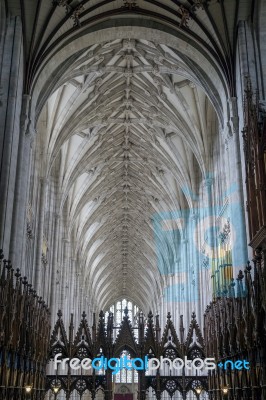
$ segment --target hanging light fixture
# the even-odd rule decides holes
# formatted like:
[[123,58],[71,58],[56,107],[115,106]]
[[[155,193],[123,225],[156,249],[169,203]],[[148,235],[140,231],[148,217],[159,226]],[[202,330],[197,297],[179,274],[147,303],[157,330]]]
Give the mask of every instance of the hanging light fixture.
[[201,387],[197,387],[195,390],[198,395],[200,395],[202,391],[202,388]]
[[32,387],[34,385],[27,384],[29,385],[25,385],[25,389],[26,393],[31,393]]
[[52,389],[54,393],[54,394],[58,394],[59,391],[61,387],[60,384],[56,383],[55,386],[52,387]]
[[228,389],[229,391],[228,387],[224,387],[223,389],[222,387],[222,393],[224,394],[228,394]]

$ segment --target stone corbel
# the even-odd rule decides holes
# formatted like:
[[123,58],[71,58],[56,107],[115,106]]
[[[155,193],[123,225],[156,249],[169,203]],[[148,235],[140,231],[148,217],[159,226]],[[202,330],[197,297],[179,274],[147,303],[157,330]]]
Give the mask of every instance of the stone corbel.
[[25,136],[28,141],[29,141],[30,145],[31,149],[34,141],[35,135],[36,137],[37,132],[31,121],[29,121],[28,128],[26,131]]
[[26,134],[28,127],[30,123],[29,113],[31,96],[27,95],[23,95],[21,111],[20,124],[22,134]]
[[231,137],[234,135],[237,135],[239,131],[239,120],[237,103],[237,99],[236,97],[232,97],[228,100],[229,108],[229,114],[230,118],[227,124],[229,129],[228,136]]
[[30,106],[31,96],[29,95],[23,95],[22,105],[20,121],[20,125],[22,134],[29,140],[31,147],[34,138],[36,134],[36,130],[32,122],[35,119],[31,118],[30,111]]

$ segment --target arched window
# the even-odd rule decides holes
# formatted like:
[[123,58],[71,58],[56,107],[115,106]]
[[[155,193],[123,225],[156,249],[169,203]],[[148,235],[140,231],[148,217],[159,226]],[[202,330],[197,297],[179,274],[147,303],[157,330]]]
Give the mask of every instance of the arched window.
[[[129,370],[125,368],[123,368],[115,375],[114,376],[113,381],[116,383],[137,383],[138,381],[138,374],[136,370]],[[130,354],[127,350],[123,350],[121,354],[120,353],[120,358],[126,357],[129,361],[131,359],[131,355]]]
[[[105,312],[105,319],[107,323],[108,313],[111,312],[113,313],[114,320],[113,318],[114,327],[119,328],[123,320],[124,314],[125,309],[127,308],[128,312],[128,316],[134,330],[134,335],[137,341],[138,341],[138,318],[140,313],[140,309],[138,305],[135,304],[131,301],[124,298],[123,299],[118,301],[113,305]],[[114,339],[115,339],[118,333],[118,329],[114,329]]]

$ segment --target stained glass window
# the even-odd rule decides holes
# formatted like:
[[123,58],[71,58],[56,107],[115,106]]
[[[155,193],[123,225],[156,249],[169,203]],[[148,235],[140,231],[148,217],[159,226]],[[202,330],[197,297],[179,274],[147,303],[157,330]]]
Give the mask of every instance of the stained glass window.
[[[115,376],[115,382],[118,383],[137,383],[138,381],[138,374],[136,370],[128,370],[125,368],[122,369],[122,370],[118,372]],[[127,357],[127,359],[131,359],[130,353],[127,351],[125,350],[121,353],[120,358]]]
[[[119,328],[122,322],[125,315],[125,309],[127,308],[128,312],[128,316],[132,326],[134,330],[134,335],[137,342],[138,342],[139,333],[138,330],[138,321],[140,310],[138,306],[131,301],[124,298],[122,300],[118,301],[110,307],[108,311],[106,311],[105,315],[106,323],[108,318],[109,312],[113,313],[113,317],[114,317],[113,321],[115,329],[114,330],[114,340],[115,340],[119,331]],[[113,376],[113,381],[116,383],[138,383],[138,373],[135,369],[130,371],[126,369],[123,369]],[[120,357],[126,356],[129,360],[131,357],[128,351],[124,350]]]
[[135,329],[138,325],[138,319],[140,310],[138,306],[131,301],[127,300],[125,298],[119,301],[118,301],[108,309],[110,310],[105,312],[105,320],[107,324],[107,322],[109,313],[110,311],[113,315],[114,319],[113,320],[114,325],[117,329],[114,330],[114,338],[115,340],[119,330],[119,326],[120,326],[123,320],[124,314],[126,307],[128,310],[128,316],[134,329],[134,335],[138,343],[138,329]]

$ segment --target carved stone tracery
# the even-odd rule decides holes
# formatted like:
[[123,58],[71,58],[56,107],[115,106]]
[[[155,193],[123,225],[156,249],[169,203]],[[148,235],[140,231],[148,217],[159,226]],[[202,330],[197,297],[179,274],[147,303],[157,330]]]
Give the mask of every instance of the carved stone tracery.
[[[204,342],[194,312],[186,339],[184,340],[182,324],[182,315],[181,319],[181,336],[179,340],[169,313],[167,317],[167,322],[161,339],[159,335],[160,329],[157,316],[154,326],[152,312],[148,314],[146,333],[143,318],[141,313],[138,325],[139,339],[135,338],[134,331],[128,316],[127,307],[115,342],[112,338],[112,333],[114,329],[112,312],[106,322],[102,311],[99,316],[98,326],[96,327],[95,315],[91,335],[84,312],[77,334],[73,336],[73,326],[71,321],[69,330],[70,334],[68,339],[62,318],[62,314],[59,310],[57,321],[50,341],[50,359],[54,358],[55,354],[62,353],[64,357],[77,357],[81,359],[85,357],[95,358],[100,355],[108,358],[119,357],[124,349],[131,354],[132,358],[157,357],[163,356],[172,359],[191,355],[203,358],[205,353]],[[192,376],[185,380],[180,376],[151,376],[145,375],[145,371],[139,371],[139,398],[144,400],[146,391],[151,387],[157,395],[165,390],[172,396],[177,391],[183,394],[195,389],[200,380],[201,387],[207,390],[207,376],[196,377]],[[95,375],[73,376],[69,375],[69,381],[63,376],[57,376],[62,390],[69,394],[75,389],[81,394],[87,389],[93,394],[100,389],[104,390],[106,400],[112,397],[112,381],[109,369],[104,375],[98,375],[95,381]],[[47,391],[53,386],[55,377],[47,376]],[[197,338],[197,343],[193,342],[193,337]]]
[[[233,279],[223,292],[223,296],[219,297],[207,307],[205,315],[204,330],[204,336],[206,344],[206,353],[215,357],[221,370],[211,371],[209,378],[209,395],[212,400],[220,399],[217,388],[227,387],[230,388],[229,399],[234,399],[238,400],[247,399],[264,399],[266,395],[265,387],[266,379],[266,374],[265,361],[266,355],[265,351],[266,347],[266,320],[265,277],[262,268],[262,257],[261,252],[257,252],[254,262],[253,270],[249,262],[244,271],[240,271],[235,283]],[[226,371],[222,368],[227,360],[247,360],[250,364],[250,370],[245,370]]]
[[43,391],[45,386],[46,368],[49,344],[50,326],[50,315],[47,307],[44,301],[36,293],[28,282],[26,277],[22,278],[19,268],[15,272],[9,260],[5,260],[2,251],[0,251],[0,400],[25,399],[25,385],[33,385],[35,389],[35,399],[39,400],[43,398]]
[[244,149],[246,168],[247,207],[249,222],[249,226],[251,245],[254,250],[258,247],[266,248],[266,214],[265,210],[266,198],[266,115],[265,111],[261,106],[258,100],[258,94],[253,91],[250,80],[247,78],[244,102],[245,122],[245,126],[243,131]]

